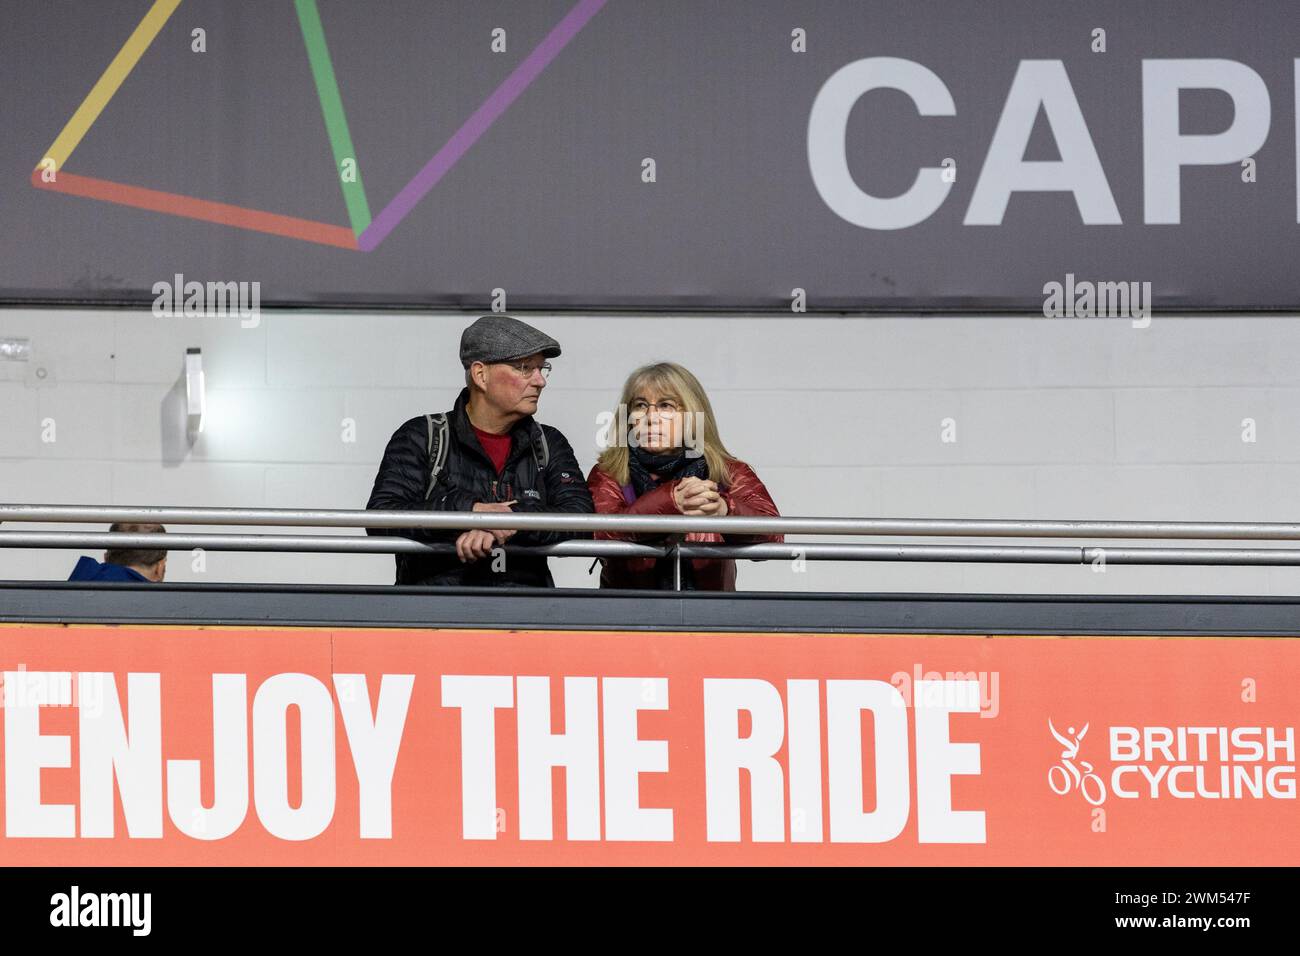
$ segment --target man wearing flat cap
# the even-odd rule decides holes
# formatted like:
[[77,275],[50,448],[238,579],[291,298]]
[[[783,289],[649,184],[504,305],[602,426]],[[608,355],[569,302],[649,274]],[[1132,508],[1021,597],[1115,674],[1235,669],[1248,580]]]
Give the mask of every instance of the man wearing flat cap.
[[[395,432],[387,445],[366,509],[543,513],[594,513],[593,501],[568,440],[557,430],[534,419],[551,367],[547,359],[561,355],[559,342],[523,322],[501,313],[482,316],[463,332],[459,352],[466,384],[449,413],[412,417]],[[391,534],[428,542],[455,542],[456,554],[397,554],[397,584],[550,587],[555,585],[545,558],[506,554],[496,548],[505,544],[538,545],[591,536],[587,533],[496,530],[368,529],[369,535]]]

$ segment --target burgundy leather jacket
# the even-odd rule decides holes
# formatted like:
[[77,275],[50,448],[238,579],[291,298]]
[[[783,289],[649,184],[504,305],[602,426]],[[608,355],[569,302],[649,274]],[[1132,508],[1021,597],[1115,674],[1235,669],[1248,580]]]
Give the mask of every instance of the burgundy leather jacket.
[[[630,486],[620,486],[616,479],[596,466],[587,477],[597,514],[680,514],[672,496],[678,481],[665,482],[637,499]],[[727,514],[739,516],[780,516],[766,488],[751,468],[743,462],[733,459],[728,462],[731,475],[730,485],[719,490],[727,505]],[[651,558],[602,558],[601,588],[652,589],[656,588],[655,559]],[[697,590],[736,591],[736,564],[734,559],[690,559]],[[783,543],[784,535],[747,535],[692,532],[685,537],[686,542],[724,542],[730,544],[745,544],[765,542]],[[650,542],[662,537],[651,534],[607,532],[597,531],[594,539]]]

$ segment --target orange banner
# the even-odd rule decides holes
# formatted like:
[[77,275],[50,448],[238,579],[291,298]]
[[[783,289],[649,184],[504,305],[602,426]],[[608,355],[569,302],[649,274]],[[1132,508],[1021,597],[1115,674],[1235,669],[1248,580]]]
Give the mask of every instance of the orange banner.
[[1300,865],[1300,817],[1296,811],[1296,717],[1300,686],[1300,641],[1282,638],[1008,637],[17,626],[0,628],[4,862],[11,865],[619,864],[1038,865]]

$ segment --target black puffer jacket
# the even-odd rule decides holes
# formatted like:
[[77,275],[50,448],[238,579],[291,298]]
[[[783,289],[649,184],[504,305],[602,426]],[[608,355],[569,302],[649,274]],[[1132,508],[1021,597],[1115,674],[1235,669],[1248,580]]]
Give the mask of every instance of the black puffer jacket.
[[[512,445],[505,466],[499,474],[473,432],[466,412],[469,390],[463,388],[448,419],[446,460],[430,498],[425,500],[430,471],[427,418],[423,415],[409,420],[394,433],[387,446],[366,509],[375,510],[471,511],[474,503],[506,500],[500,492],[507,483],[517,504],[512,507],[516,512],[594,513],[593,500],[570,445],[559,430],[536,422],[530,415],[516,423],[511,432]],[[546,559],[507,554],[505,570],[492,572],[493,557],[463,563],[454,555],[397,554],[397,584],[554,587]],[[454,542],[463,530],[399,529],[366,529],[372,535],[392,534],[428,542]],[[510,538],[506,546],[547,544],[574,538],[590,538],[588,533],[521,531]],[[540,475],[533,445],[537,429],[542,429],[549,452],[545,473]]]

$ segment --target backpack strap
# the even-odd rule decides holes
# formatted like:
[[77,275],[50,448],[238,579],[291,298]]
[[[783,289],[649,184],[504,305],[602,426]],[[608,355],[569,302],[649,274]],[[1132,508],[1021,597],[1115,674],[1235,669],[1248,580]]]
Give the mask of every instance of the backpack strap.
[[427,436],[427,457],[429,468],[429,479],[424,500],[429,500],[446,461],[448,444],[447,440],[449,428],[446,413],[426,414]]
[[549,462],[549,449],[544,430],[539,423],[534,422],[534,439],[532,443],[533,454],[539,470],[539,474],[543,473]]

